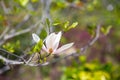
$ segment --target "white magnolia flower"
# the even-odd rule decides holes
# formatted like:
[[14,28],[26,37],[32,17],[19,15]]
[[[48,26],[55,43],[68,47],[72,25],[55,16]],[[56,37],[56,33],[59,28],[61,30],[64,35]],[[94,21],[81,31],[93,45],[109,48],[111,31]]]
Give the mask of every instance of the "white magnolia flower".
[[[60,53],[67,49],[71,47],[74,43],[70,43],[62,46],[59,48],[58,49],[59,43],[61,38],[62,32],[57,33],[59,34],[52,33],[46,37],[45,41],[44,39],[44,45],[43,43],[42,50],[43,50],[48,53],[57,54],[55,53]],[[37,43],[38,43],[40,39],[39,36],[34,33],[32,34],[33,40]]]

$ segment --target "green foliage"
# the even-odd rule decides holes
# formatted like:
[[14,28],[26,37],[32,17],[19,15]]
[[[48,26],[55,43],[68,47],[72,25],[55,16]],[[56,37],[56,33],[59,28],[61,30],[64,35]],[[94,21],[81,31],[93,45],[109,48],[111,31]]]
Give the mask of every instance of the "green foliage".
[[13,53],[14,51],[15,53],[15,49],[20,49],[20,41],[17,41],[13,43],[9,43],[9,42],[3,45],[2,47],[8,51]]
[[52,6],[57,9],[65,8],[67,5],[65,2],[65,0],[53,0],[54,5]]
[[55,22],[54,24],[53,22],[53,26],[56,26],[60,24],[59,22]]
[[42,29],[40,34],[40,38],[43,40],[46,38],[47,34],[46,30],[44,29]]
[[88,25],[87,28],[88,32],[90,33],[92,37],[95,35],[95,30],[97,25],[93,23],[93,24]]
[[[118,75],[116,76],[117,73],[119,74],[120,72],[119,68],[117,67],[120,65],[112,65],[112,63],[110,63],[102,64],[97,61],[90,62],[86,62],[86,60],[85,56],[82,56],[78,59],[82,62],[79,64],[68,67],[64,67],[63,69],[63,73],[64,73],[61,78],[61,80],[111,80],[115,79],[113,80],[118,80],[118,79],[120,76],[120,75]],[[73,61],[73,65],[75,63],[77,63]],[[115,71],[119,71],[117,72]]]
[[112,27],[110,24],[108,27],[101,27],[101,31],[102,31],[104,35],[107,35],[110,31]]
[[58,22],[54,22],[53,25],[55,26],[59,26],[57,25],[61,26],[61,27],[63,31],[67,31],[74,28],[78,25],[78,22],[73,22],[70,26],[69,21],[67,21],[63,23]]
[[30,0],[19,0],[19,4],[20,2],[21,6],[25,7],[23,6],[26,6],[29,1]]
[[63,28],[66,29],[67,29],[67,28],[69,25],[69,21],[67,21],[63,24]]
[[[105,35],[110,34],[105,41],[100,39],[100,42],[99,40],[100,45],[94,45],[95,51],[98,50],[95,48],[101,47],[102,50],[98,52],[100,53],[100,57],[105,52],[109,54],[114,61],[115,62],[111,63],[102,64],[98,62],[87,62],[85,56],[81,56],[79,59],[81,63],[79,64],[74,62],[72,67],[65,67],[64,70],[64,74],[62,77],[63,80],[71,80],[69,79],[75,80],[79,80],[85,78],[89,80],[101,80],[102,77],[102,80],[119,80],[120,78],[120,68],[119,64],[120,48],[120,38],[119,40],[120,32],[120,9],[119,0],[105,0],[107,1],[101,0],[52,0],[50,8],[50,15],[52,19],[53,23],[56,19],[59,19],[59,21],[52,24],[53,26],[57,26],[55,28],[55,32],[60,31],[67,31],[76,27],[77,26],[81,30],[83,30],[90,33],[93,37],[95,34],[96,25],[100,23],[104,26],[101,27],[101,32]],[[16,31],[23,30],[26,28],[28,28],[32,25],[34,25],[37,21],[41,19],[42,13],[42,8],[46,7],[47,6],[42,6],[40,0],[1,0],[3,1],[7,11],[5,12],[1,4],[0,10],[0,33],[2,33],[6,27],[3,23],[7,21],[9,22],[10,29],[12,30],[12,29]],[[4,48],[10,52],[17,54],[19,52],[15,50],[17,49],[15,48],[20,49],[20,46],[22,46],[22,51],[24,51],[27,49],[31,48],[32,43],[30,39],[31,33],[32,32],[36,30],[34,28],[30,33],[24,34],[9,40],[2,46]],[[43,43],[42,39],[43,40],[47,35],[47,34],[44,27],[41,32],[40,37],[42,40],[37,44],[34,46],[33,51],[32,53],[40,51]],[[47,27],[50,27],[51,23],[50,23],[49,19],[46,19],[46,24],[43,24],[43,26],[47,24]],[[26,21],[25,22],[26,18],[23,17],[26,15],[30,15],[33,17]],[[112,11],[108,10],[108,5],[112,5],[113,9]],[[62,38],[63,43],[64,42],[68,42],[67,39]],[[49,72],[48,69],[44,68],[43,72]],[[78,42],[82,41],[82,39],[78,40],[79,37],[77,37]],[[8,34],[13,32],[11,31],[9,30]],[[20,42],[15,42],[16,40],[20,40]],[[88,49],[88,53],[92,52],[91,50],[89,51]],[[80,43],[80,46],[85,45],[84,44],[84,43],[81,45]],[[88,30],[88,32],[86,29],[87,26]],[[112,32],[110,31],[111,29],[112,27]],[[91,55],[95,57],[97,56],[93,55]],[[102,40],[103,43],[100,43]],[[46,58],[43,60],[46,61]],[[106,57],[106,53],[104,56]],[[100,46],[103,45],[104,44],[104,46]],[[21,27],[16,27],[19,26]],[[118,64],[113,64],[116,63]]]
[[43,44],[43,42],[40,38],[40,41],[35,45],[33,49],[33,53],[38,52],[40,52],[41,49]]
[[31,0],[33,3],[38,2],[38,0]]
[[49,29],[50,27],[50,21],[47,17],[46,22],[47,25]]
[[79,59],[81,62],[81,63],[85,63],[86,61],[86,57],[84,56],[80,56]]
[[69,26],[67,30],[69,30],[76,27],[78,24],[78,22],[73,22],[75,23],[71,23],[73,24]]

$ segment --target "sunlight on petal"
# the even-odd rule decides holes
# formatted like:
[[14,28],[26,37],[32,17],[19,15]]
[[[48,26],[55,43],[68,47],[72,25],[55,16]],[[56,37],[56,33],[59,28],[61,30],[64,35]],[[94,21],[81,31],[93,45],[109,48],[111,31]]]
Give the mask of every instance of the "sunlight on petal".
[[32,35],[33,40],[37,43],[41,40],[40,39],[38,35],[34,33]]
[[51,48],[53,45],[54,39],[56,36],[56,34],[55,33],[51,33],[46,39],[45,44],[46,42],[46,47],[49,48]]
[[57,50],[56,49],[58,48],[59,44],[61,38],[62,32],[59,32],[56,36],[55,40],[53,44],[53,49]]
[[43,43],[42,49],[46,52],[48,52],[48,51],[44,44]]
[[67,49],[68,49],[73,46],[74,43],[70,43],[65,45],[64,45],[58,49],[55,53],[55,54],[58,53],[62,52]]

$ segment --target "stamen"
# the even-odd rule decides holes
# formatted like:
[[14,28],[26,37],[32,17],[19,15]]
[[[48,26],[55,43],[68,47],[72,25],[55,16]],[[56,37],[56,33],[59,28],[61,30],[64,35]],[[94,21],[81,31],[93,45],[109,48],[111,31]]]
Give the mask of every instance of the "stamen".
[[53,51],[53,49],[51,47],[49,50],[49,53],[52,53]]

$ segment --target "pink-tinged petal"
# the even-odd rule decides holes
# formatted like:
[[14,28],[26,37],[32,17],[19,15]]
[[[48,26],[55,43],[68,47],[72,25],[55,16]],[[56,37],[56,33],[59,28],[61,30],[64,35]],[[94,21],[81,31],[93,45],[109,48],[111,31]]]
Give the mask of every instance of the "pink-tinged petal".
[[54,54],[62,52],[67,49],[68,49],[73,46],[74,43],[70,43],[65,45],[64,45],[57,50]]
[[40,39],[38,35],[34,33],[32,35],[33,40],[37,43],[41,40]]
[[62,32],[59,32],[56,36],[55,40],[53,44],[53,49],[56,50],[58,48],[59,44],[61,38]]
[[45,44],[46,42],[46,47],[48,48],[52,48],[53,46],[54,41],[56,37],[56,34],[55,33],[51,33],[46,39]]
[[43,43],[42,49],[46,52],[48,53],[48,51],[44,44]]

